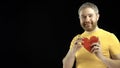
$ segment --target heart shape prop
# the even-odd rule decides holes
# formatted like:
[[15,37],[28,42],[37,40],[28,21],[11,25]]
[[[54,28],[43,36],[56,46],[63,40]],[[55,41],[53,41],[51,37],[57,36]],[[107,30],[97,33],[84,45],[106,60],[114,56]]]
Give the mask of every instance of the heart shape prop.
[[98,42],[98,38],[95,36],[91,36],[90,39],[86,38],[82,38],[82,42],[83,40],[82,44],[86,50],[87,49],[90,53],[92,47],[90,46],[94,43],[97,43]]

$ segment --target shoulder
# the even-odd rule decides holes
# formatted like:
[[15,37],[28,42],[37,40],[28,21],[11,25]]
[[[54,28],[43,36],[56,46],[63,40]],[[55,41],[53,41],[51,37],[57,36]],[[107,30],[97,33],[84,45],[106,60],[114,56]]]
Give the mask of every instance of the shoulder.
[[71,43],[73,43],[79,38],[82,38],[80,37],[81,35],[82,34],[78,34],[74,36],[73,37],[71,41]]
[[104,34],[109,35],[115,35],[115,34],[109,31],[102,29],[99,30]]
[[101,33],[105,36],[108,37],[112,37],[116,38],[116,35],[112,32],[102,29],[100,29]]
[[80,38],[81,34],[79,34],[75,35],[72,39],[70,44],[70,48],[72,48],[74,45],[75,41],[79,38]]
[[78,34],[74,36],[73,39],[75,39],[80,38],[81,34]]

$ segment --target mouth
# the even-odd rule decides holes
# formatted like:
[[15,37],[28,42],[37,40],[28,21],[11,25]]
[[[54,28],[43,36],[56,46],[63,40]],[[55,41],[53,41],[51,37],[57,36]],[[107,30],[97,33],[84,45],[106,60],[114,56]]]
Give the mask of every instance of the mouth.
[[89,28],[93,26],[92,25],[91,23],[85,23],[84,26],[85,28]]

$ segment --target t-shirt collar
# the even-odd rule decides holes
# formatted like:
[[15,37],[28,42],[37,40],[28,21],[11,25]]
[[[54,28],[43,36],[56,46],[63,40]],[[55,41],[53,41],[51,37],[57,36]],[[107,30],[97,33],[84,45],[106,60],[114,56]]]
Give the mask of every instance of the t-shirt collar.
[[91,33],[94,32],[99,29],[98,25],[94,30],[89,32],[88,31],[84,31],[87,33]]

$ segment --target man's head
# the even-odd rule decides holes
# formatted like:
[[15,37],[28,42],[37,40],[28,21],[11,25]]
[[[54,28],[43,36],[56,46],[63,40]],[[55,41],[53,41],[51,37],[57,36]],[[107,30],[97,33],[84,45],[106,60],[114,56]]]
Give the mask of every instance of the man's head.
[[89,32],[94,30],[96,28],[99,17],[99,11],[96,5],[92,3],[88,2],[87,2],[82,5],[81,6],[78,11],[79,16],[80,20],[80,24],[82,28],[86,31],[90,31]]

